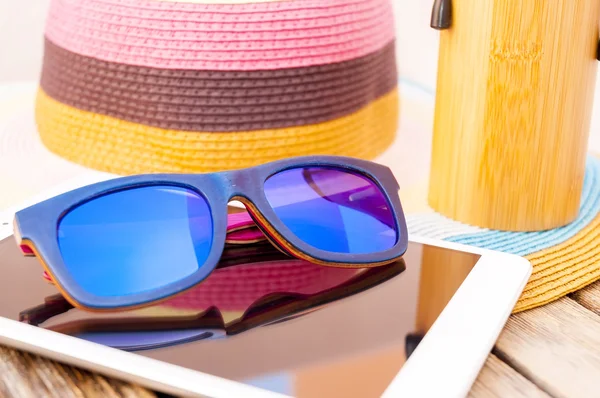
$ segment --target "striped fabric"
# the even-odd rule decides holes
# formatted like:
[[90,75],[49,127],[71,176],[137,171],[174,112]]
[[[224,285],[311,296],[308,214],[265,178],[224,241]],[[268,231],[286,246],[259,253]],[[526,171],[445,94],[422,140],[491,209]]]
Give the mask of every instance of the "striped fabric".
[[600,279],[600,159],[590,156],[587,161],[585,178],[579,214],[576,220],[561,228],[539,232],[514,232],[496,231],[469,226],[448,219],[436,213],[410,214],[407,221],[409,233],[447,240],[453,242],[520,255],[528,259],[533,264],[533,273],[514,311],[518,312],[547,303]]
[[395,33],[391,2],[379,0],[289,0],[265,3],[232,5],[175,3],[153,0],[52,0],[46,30],[46,37],[58,45],[72,52],[118,63],[170,69],[233,70],[267,70],[309,66],[340,62],[364,56],[379,49],[394,39]]
[[344,155],[371,159],[381,154],[394,140],[398,124],[397,74],[392,6],[391,0],[302,0],[211,3],[207,1],[189,2],[154,0],[52,0],[45,30],[45,52],[36,109],[36,119],[41,139],[48,149],[68,160],[99,170],[119,174],[158,172],[202,172],[240,168],[292,156],[315,154]]

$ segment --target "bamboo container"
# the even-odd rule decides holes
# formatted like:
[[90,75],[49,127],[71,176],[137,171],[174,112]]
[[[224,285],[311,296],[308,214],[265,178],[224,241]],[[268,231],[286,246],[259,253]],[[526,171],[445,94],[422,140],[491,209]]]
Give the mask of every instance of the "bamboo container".
[[500,230],[525,231],[545,230],[565,225],[577,216],[582,188],[595,82],[600,0],[452,0],[436,0],[432,17],[432,27],[441,30],[431,172],[428,198],[430,206],[443,215],[468,224]]

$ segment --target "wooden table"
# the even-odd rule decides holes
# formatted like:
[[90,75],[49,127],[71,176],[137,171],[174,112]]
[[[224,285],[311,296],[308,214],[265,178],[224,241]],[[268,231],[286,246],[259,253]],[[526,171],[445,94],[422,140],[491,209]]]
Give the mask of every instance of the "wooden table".
[[[587,397],[600,396],[600,281],[584,289],[545,306],[511,316],[471,391],[470,397]],[[108,378],[5,347],[0,346],[0,397],[34,397],[47,396],[60,398],[81,397],[156,397],[154,393],[134,385]]]
[[596,397],[600,395],[600,281],[545,306],[511,316],[471,391],[470,397]]

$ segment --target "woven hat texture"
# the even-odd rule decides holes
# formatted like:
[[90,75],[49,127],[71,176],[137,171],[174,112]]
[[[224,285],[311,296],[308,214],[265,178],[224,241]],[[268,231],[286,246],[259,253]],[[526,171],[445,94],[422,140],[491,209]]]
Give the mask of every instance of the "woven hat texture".
[[42,141],[50,150],[67,159],[91,168],[121,174],[152,172],[205,172],[245,167],[286,157],[313,154],[345,155],[371,159],[383,152],[394,141],[398,116],[397,74],[392,8],[390,0],[305,0],[211,3],[149,0],[52,0],[46,26],[43,66],[36,106],[36,120]]

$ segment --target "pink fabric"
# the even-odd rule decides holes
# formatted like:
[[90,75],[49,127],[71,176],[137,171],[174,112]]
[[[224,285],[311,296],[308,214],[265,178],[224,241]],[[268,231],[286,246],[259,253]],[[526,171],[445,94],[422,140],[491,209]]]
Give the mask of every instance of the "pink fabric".
[[235,5],[164,2],[153,0],[52,0],[45,33],[49,40],[70,51],[112,62],[169,69],[242,70],[280,69],[340,62],[359,57],[378,50],[394,39],[395,32],[390,0],[301,0]]
[[266,240],[265,235],[258,228],[254,227],[253,228],[249,228],[237,231],[230,232],[227,234],[227,238],[226,242],[229,243],[246,244],[244,243]]
[[255,224],[253,220],[248,213],[244,211],[245,212],[233,213],[228,215],[228,224],[226,241],[230,243],[235,243],[242,244],[248,242],[267,239],[262,232]]
[[29,246],[25,245],[20,245],[20,248],[23,254],[28,255],[33,255],[34,253],[32,249]]
[[246,311],[251,304],[263,297],[275,293],[290,293],[309,296],[330,289],[334,288],[358,275],[363,269],[337,268],[322,266],[299,260],[288,260],[254,263],[235,266],[216,270],[205,280],[197,286],[184,293],[164,302],[159,306],[195,310],[204,310],[213,306],[222,311]]
[[230,213],[227,218],[228,232],[232,230],[236,230],[245,227],[254,226],[254,222],[248,212],[244,211],[241,211],[237,213]]

